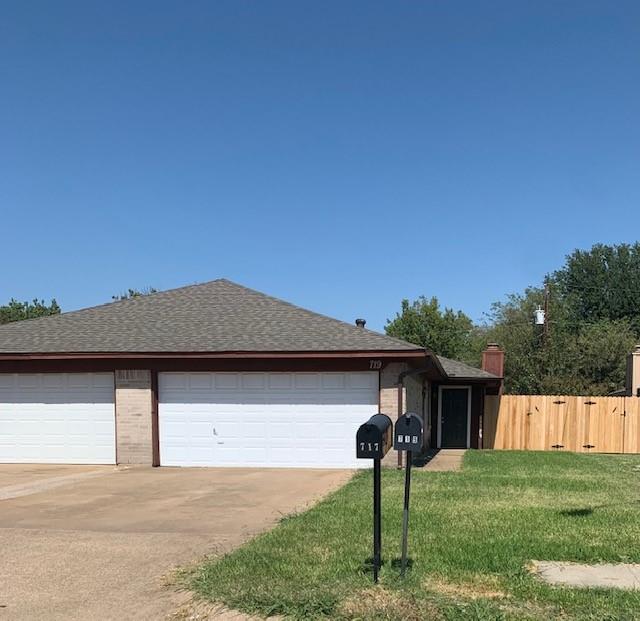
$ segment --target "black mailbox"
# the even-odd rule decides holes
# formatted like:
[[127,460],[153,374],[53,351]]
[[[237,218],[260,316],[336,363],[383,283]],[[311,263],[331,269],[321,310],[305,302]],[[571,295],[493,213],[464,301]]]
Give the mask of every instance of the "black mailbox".
[[423,436],[423,427],[421,418],[416,413],[406,413],[396,421],[394,436],[394,448],[399,451],[405,451],[420,452],[422,448]]
[[356,436],[356,458],[382,459],[392,447],[392,421],[387,415],[380,413],[374,415],[365,423],[359,427]]

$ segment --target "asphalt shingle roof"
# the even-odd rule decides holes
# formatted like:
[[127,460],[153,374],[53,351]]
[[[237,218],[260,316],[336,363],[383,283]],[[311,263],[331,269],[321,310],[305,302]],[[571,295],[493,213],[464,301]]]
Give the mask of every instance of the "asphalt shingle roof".
[[447,376],[452,379],[488,379],[497,378],[497,376],[479,368],[473,367],[464,363],[441,356],[437,356]]
[[223,279],[157,293],[54,316],[0,325],[0,353],[160,353],[213,352],[384,351],[421,351],[419,346],[315,313]]

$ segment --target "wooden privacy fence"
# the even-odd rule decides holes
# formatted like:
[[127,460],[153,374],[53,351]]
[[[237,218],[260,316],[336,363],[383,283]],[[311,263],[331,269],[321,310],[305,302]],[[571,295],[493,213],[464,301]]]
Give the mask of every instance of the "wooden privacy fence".
[[499,449],[540,450],[610,453],[640,453],[640,397],[595,397],[516,395],[504,395],[486,401],[483,423],[483,447]]

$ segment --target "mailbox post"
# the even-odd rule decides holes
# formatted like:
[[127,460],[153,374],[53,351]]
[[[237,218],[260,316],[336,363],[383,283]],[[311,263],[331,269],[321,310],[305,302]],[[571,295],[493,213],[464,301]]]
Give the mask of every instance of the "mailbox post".
[[406,569],[407,559],[408,536],[411,470],[413,452],[421,450],[423,438],[423,429],[421,417],[414,413],[406,413],[396,421],[394,437],[394,448],[398,451],[406,451],[405,489],[404,494],[403,523],[402,551],[401,562],[401,576],[404,576]]
[[356,457],[362,459],[373,459],[373,568],[374,582],[378,583],[378,575],[381,564],[381,460],[392,447],[392,421],[387,415],[380,413],[373,416],[365,423],[359,427],[356,436]]

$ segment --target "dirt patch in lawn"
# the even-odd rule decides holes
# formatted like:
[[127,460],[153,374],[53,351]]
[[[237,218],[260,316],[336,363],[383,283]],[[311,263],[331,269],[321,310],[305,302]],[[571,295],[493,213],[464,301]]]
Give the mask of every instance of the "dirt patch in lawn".
[[[195,597],[191,597],[191,599],[185,603],[168,618],[169,621],[264,621],[264,618],[245,614],[238,611],[232,610],[221,604],[207,602]],[[281,617],[269,617],[266,621],[280,621]]]
[[442,577],[429,577],[424,583],[425,589],[448,597],[461,598],[473,600],[483,598],[490,599],[503,598],[507,597],[507,593],[500,589],[499,581],[497,578],[485,576],[478,576],[467,582],[452,582],[447,580]]
[[372,618],[401,619],[408,621],[421,621],[425,619],[437,620],[442,618],[438,608],[433,604],[424,600],[417,601],[410,593],[390,590],[381,587],[373,587],[359,592],[342,603],[339,610],[340,614],[349,618],[368,619]]

